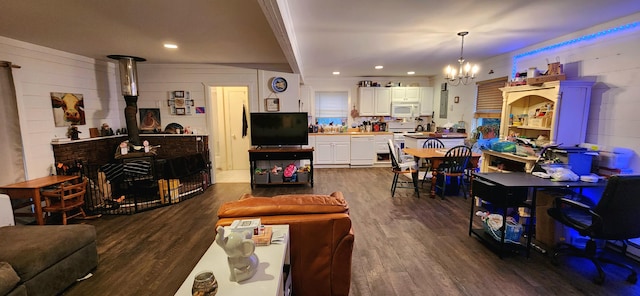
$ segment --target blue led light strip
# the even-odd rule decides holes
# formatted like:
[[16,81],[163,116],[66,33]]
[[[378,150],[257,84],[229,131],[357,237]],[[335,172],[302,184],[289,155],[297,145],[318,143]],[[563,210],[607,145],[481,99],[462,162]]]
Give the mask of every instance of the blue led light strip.
[[518,54],[513,57],[513,63],[511,77],[514,77],[517,72],[517,64],[518,60],[524,57],[534,55],[546,51],[548,51],[575,44],[579,42],[596,39],[610,34],[631,29],[640,26],[640,20],[639,22],[635,22],[608,29],[569,40],[551,45]]

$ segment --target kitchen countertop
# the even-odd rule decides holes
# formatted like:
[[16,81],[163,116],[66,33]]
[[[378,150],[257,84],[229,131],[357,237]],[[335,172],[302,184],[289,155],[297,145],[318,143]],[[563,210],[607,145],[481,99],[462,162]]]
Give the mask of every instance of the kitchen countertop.
[[324,135],[328,136],[335,135],[343,135],[347,136],[356,135],[354,136],[361,135],[391,135],[394,133],[390,132],[344,132],[340,133],[337,132],[333,133],[309,133],[309,136],[314,135],[324,136]]
[[445,133],[425,132],[421,132],[423,133],[419,133],[411,134],[413,133],[405,134],[405,137],[408,137],[416,139],[439,138],[467,138],[467,134],[465,133]]

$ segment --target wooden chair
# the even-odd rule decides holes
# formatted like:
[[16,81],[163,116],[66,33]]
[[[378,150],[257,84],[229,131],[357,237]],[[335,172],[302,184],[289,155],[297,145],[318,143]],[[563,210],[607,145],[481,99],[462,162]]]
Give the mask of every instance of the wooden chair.
[[[466,176],[465,172],[472,155],[472,151],[469,147],[462,145],[451,148],[447,151],[444,159],[437,169],[436,184],[436,196],[439,190],[441,198],[444,199],[446,192],[447,178],[456,178],[459,187],[464,187],[464,182],[461,180]],[[463,191],[465,199],[467,198],[467,191],[465,188]]]
[[[445,148],[445,146],[439,139],[435,138],[428,138],[423,144],[422,148]],[[423,177],[421,185],[424,185],[424,182],[426,182],[428,178],[427,177],[431,175],[432,165],[430,160],[426,160],[426,166],[425,173]]]
[[[41,195],[45,200],[46,205],[43,209],[43,212],[48,213],[62,213],[62,224],[67,226],[67,221],[78,216],[82,216],[83,218],[87,218],[85,211],[82,207],[84,204],[84,198],[88,181],[84,177],[81,183],[73,184],[61,184],[57,188],[49,189],[42,191]],[[45,222],[47,217],[45,213]]]
[[[393,140],[388,140],[388,145],[390,152],[390,156],[392,164],[392,171],[394,174],[394,176],[391,188],[392,197],[394,197],[396,188],[413,188],[419,199],[419,193],[417,185],[418,179],[418,170],[417,165],[415,161],[406,161],[408,160],[400,161],[399,155],[398,157],[400,148],[395,146],[392,141]],[[403,181],[399,180],[400,174],[411,174],[412,181]]]

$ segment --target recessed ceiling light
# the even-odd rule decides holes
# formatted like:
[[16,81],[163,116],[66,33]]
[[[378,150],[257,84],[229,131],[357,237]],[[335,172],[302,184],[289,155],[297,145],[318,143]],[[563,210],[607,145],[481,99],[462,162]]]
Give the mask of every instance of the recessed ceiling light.
[[164,46],[166,48],[172,49],[176,49],[179,47],[175,44],[173,44],[165,43]]
[[406,73],[409,75],[413,75],[416,73],[414,71],[410,71]]
[[340,72],[339,71],[335,71],[331,73],[334,75],[340,75]]
[[381,69],[385,68],[381,65],[377,65],[376,67],[375,65],[375,69]]

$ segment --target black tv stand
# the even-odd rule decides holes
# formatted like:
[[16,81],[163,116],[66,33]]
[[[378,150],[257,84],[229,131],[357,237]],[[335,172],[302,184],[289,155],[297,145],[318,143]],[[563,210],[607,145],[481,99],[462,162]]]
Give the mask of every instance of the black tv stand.
[[301,160],[306,159],[310,160],[310,170],[308,173],[308,180],[305,182],[278,182],[258,183],[261,185],[279,185],[302,184],[310,184],[312,188],[314,183],[313,178],[313,154],[314,148],[278,147],[280,148],[258,146],[258,147],[248,150],[250,163],[251,185],[253,189],[257,183],[254,177],[257,161],[284,160]]

